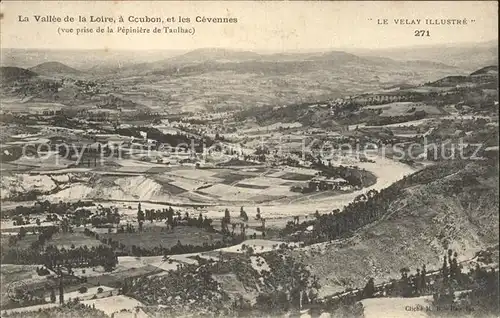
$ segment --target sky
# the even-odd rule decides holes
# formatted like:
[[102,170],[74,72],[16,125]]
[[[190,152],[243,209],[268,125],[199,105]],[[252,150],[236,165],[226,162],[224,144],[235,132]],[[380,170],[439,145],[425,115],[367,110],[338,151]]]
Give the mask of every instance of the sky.
[[[65,1],[2,1],[0,8],[3,15],[1,22],[1,47],[5,48],[139,50],[189,50],[199,48],[214,47],[261,51],[288,51],[333,48],[354,49],[358,48],[379,49],[399,47],[470,43],[498,40],[498,5],[496,1],[446,1],[442,2],[404,1],[371,2],[363,1],[315,2],[308,1],[278,2],[252,1],[220,2],[206,1],[180,2],[172,1],[105,1],[87,2]],[[111,26],[115,31],[119,27],[141,27],[145,28],[164,27],[194,29],[195,35],[156,33],[144,34],[96,33],[94,28]],[[189,17],[190,23],[132,23],[127,21],[129,17],[158,17],[165,20],[169,17]],[[117,19],[120,15],[125,19],[125,23],[78,23],[78,15],[88,18],[92,16],[108,16]],[[424,25],[425,19],[461,19],[467,19],[467,25]],[[63,19],[67,16],[75,17],[76,22],[35,22],[34,15],[53,15]],[[236,18],[239,22],[225,24],[199,23],[194,20],[198,17]],[[420,18],[420,24],[395,24],[394,19],[402,19],[408,23]],[[76,30],[85,27],[94,29],[93,33],[76,34]],[[429,30],[429,36],[415,36],[415,30]],[[29,22],[19,22],[19,16],[28,17]],[[377,24],[386,18],[387,24]],[[73,33],[61,32],[73,28]]]

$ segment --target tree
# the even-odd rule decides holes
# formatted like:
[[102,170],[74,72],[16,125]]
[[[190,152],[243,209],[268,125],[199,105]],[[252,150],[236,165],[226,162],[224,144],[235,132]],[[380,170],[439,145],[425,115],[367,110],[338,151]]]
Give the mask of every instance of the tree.
[[18,234],[18,237],[21,239],[25,237],[27,233],[26,229],[23,227],[21,227]]
[[399,282],[399,292],[402,297],[411,297],[412,295],[412,290],[408,276],[409,271],[410,272],[409,268],[405,268],[400,269],[401,274],[401,278]]
[[267,279],[270,285],[275,286],[275,288],[272,292],[265,294],[260,294],[257,298],[257,307],[264,311],[285,310],[291,307],[298,307],[300,304],[301,295],[307,296],[306,303],[314,303],[317,297],[317,290],[320,288],[317,277],[313,276],[304,264],[296,261],[295,257],[284,255],[276,255],[277,259],[272,261],[278,261],[279,270],[275,270],[271,271],[270,275]]
[[422,268],[420,279],[420,287],[422,291],[425,291],[427,287],[427,276],[426,278],[427,273],[425,263]]
[[444,258],[442,268],[441,270],[443,279],[445,279],[445,281],[448,277],[449,272],[447,262],[447,258],[445,254]]
[[315,215],[316,219],[319,219],[320,218],[320,214],[318,210],[316,210]]
[[139,202],[138,207],[137,219],[139,224],[139,231],[142,231],[143,227],[143,223],[145,219],[145,215],[141,208],[141,204]]
[[370,278],[365,286],[363,290],[363,297],[366,298],[371,298],[374,296],[375,288],[374,279],[372,278]]
[[64,304],[64,286],[62,276],[62,272],[59,268],[59,302],[61,305]]
[[141,208],[141,204],[139,202],[138,207],[137,218],[138,222],[144,221],[145,219],[145,215]]
[[174,212],[173,208],[171,207],[170,206],[166,212],[167,223],[173,228],[174,224],[173,220]]
[[57,302],[56,301],[56,296],[54,288],[51,288],[50,298],[50,302],[53,303]]
[[88,290],[88,288],[84,286],[80,287],[78,291],[81,293],[86,293]]
[[243,206],[240,209],[240,218],[242,218],[244,222],[248,221],[248,218],[247,214],[244,209]]

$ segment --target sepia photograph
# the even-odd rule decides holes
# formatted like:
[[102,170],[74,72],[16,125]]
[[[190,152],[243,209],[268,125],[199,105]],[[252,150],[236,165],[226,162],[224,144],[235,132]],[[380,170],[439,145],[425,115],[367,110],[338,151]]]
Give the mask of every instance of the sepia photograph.
[[0,215],[0,316],[4,318],[90,317],[105,318],[216,317],[351,318],[499,317],[499,172],[498,1],[9,1],[0,2]]

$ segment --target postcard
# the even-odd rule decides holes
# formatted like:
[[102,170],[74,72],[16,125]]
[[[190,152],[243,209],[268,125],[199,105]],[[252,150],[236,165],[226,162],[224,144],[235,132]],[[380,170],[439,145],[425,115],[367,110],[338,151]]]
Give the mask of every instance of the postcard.
[[1,224],[0,310],[2,317],[145,317],[496,317],[500,315],[498,288],[499,241],[498,158],[498,2],[489,1],[1,1],[0,130]]

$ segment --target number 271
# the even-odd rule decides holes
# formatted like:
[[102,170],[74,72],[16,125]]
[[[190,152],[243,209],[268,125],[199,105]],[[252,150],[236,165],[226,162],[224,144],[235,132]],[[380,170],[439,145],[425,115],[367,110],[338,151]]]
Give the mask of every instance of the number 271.
[[430,36],[430,34],[429,30],[417,30],[413,31],[415,32],[414,36]]

